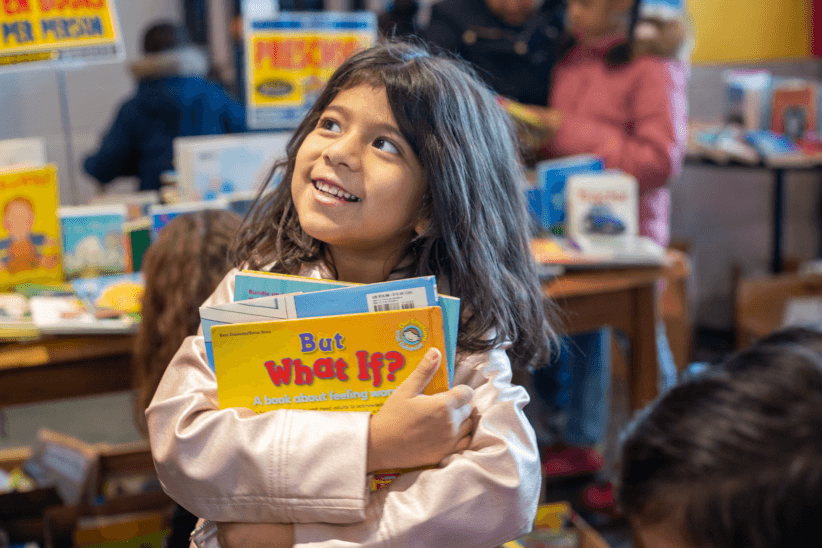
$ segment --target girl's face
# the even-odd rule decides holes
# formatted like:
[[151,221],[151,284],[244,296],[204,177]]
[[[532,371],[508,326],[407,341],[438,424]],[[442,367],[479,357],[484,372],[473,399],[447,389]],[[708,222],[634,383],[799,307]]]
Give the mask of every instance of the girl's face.
[[399,255],[413,236],[415,224],[420,221],[420,212],[425,186],[422,168],[411,147],[402,136],[389,105],[385,89],[364,84],[340,91],[322,114],[317,125],[306,137],[297,153],[291,190],[301,226],[306,233],[328,245],[329,251],[336,260],[339,254],[355,255],[364,259],[383,260]]
[[565,17],[568,28],[580,43],[589,45],[595,43],[601,39],[627,29],[627,15],[631,6],[630,0],[568,0]]

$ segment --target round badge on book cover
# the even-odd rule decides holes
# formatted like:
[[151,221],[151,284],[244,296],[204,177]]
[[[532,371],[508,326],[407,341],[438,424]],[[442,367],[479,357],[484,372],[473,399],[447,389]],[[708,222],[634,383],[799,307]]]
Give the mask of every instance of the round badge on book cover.
[[410,351],[419,350],[423,345],[427,337],[427,333],[422,324],[415,320],[411,320],[402,324],[396,333],[396,340],[403,349]]

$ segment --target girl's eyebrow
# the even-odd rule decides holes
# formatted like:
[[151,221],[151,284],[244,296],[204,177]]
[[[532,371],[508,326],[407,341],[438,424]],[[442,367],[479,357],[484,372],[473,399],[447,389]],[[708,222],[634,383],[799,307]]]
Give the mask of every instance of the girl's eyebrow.
[[[405,138],[396,126],[388,123],[379,122],[372,125],[380,132],[383,133],[391,134],[391,136],[405,143]],[[343,117],[348,118],[350,117],[350,112],[348,108],[338,105],[330,105],[325,108],[324,114],[330,111],[336,112]]]

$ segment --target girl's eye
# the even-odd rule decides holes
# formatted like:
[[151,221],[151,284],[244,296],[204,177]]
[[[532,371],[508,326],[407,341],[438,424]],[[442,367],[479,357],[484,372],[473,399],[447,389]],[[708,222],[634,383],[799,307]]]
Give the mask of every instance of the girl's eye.
[[335,121],[331,119],[322,119],[320,122],[319,127],[325,130],[335,132],[341,132],[341,128],[339,124]]
[[398,147],[391,142],[383,138],[379,138],[374,141],[373,145],[375,148],[396,154],[400,153]]

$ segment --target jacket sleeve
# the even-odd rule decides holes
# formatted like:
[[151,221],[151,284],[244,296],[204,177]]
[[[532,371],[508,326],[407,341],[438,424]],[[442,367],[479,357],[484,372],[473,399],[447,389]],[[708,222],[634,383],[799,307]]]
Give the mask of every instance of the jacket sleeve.
[[130,103],[126,102],[120,109],[112,125],[102,140],[99,150],[85,159],[84,164],[84,170],[90,175],[102,183],[108,183],[117,177],[137,175],[137,164],[135,154],[136,150],[133,142],[134,136],[132,114]]
[[438,468],[403,474],[388,487],[372,493],[369,497],[365,522],[349,525],[319,524],[295,524],[295,547],[330,548],[357,546],[374,548],[391,546],[469,548],[493,547],[530,532],[536,514],[541,478],[538,453],[533,430],[523,414],[523,408],[530,401],[524,388],[512,385],[510,364],[504,350],[495,350],[488,354],[469,357],[459,364],[455,382],[470,385],[475,389],[473,401],[478,410],[479,420],[469,449],[446,458]]
[[[202,336],[188,337],[169,365],[146,413],[152,452],[159,477],[165,491],[182,506],[201,517],[218,521],[290,523],[307,522],[353,523],[364,519],[367,498],[366,459],[369,413],[277,410],[258,415],[249,409],[218,409],[216,377],[208,365]],[[206,304],[231,301],[235,271],[231,271]]]
[[565,113],[559,129],[548,147],[549,156],[565,156],[583,153],[597,154],[603,158],[607,168],[618,168],[636,177],[638,181],[640,194],[664,185],[681,172],[687,134],[686,68],[679,62],[648,56],[636,60],[636,90],[630,104],[635,122],[632,133],[626,129],[583,114]]

